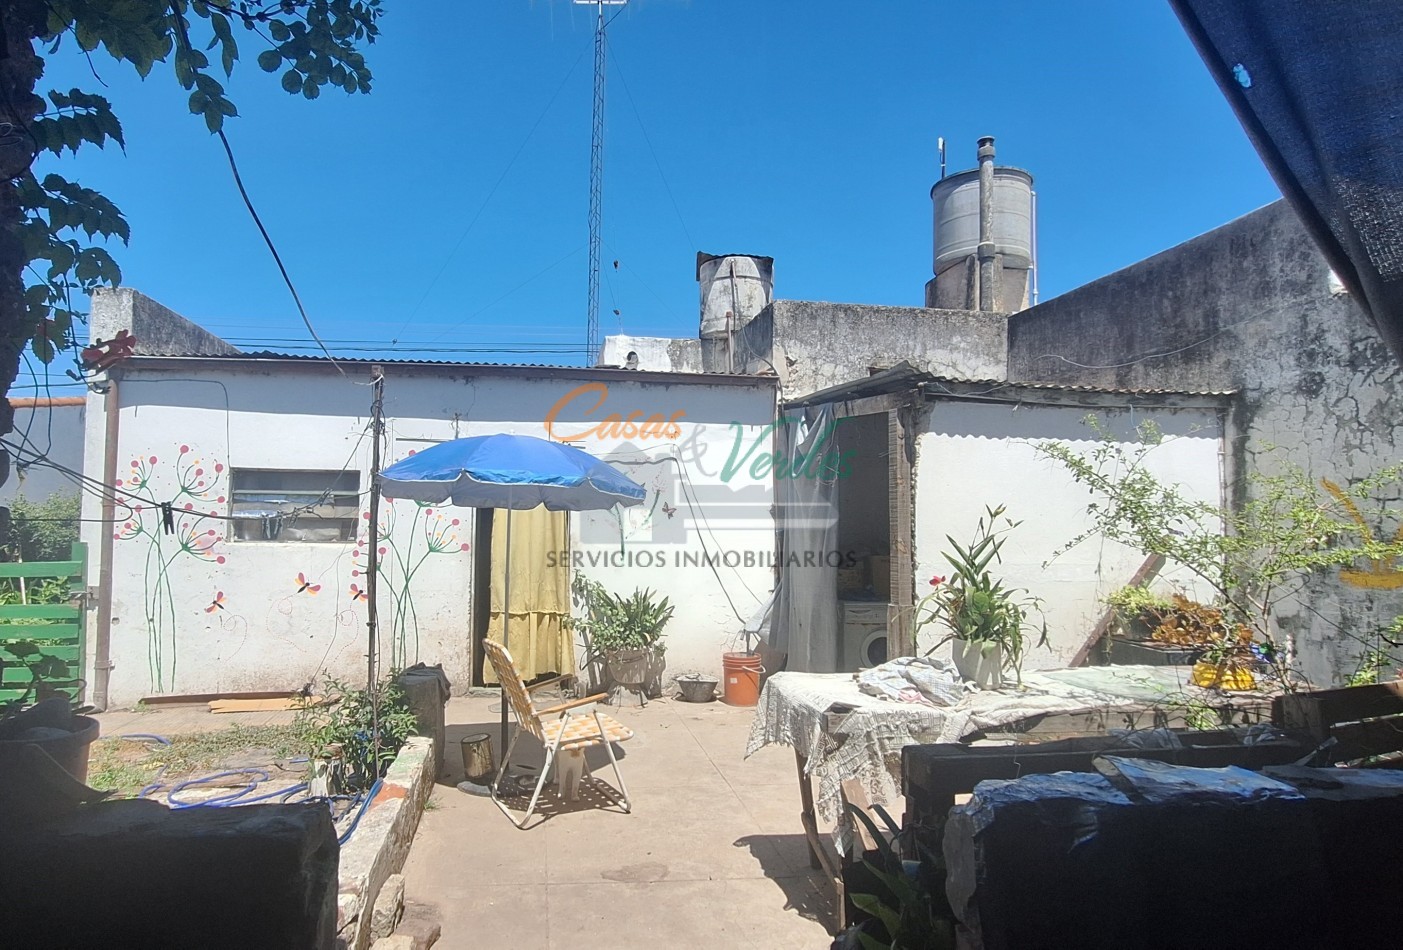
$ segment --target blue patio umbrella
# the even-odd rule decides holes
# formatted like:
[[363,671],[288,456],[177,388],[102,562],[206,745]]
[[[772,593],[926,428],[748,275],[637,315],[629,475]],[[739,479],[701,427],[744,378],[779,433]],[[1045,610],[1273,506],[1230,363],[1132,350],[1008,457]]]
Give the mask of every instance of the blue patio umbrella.
[[[437,504],[449,501],[456,506],[506,509],[506,548],[509,561],[511,538],[511,510],[528,510],[542,505],[553,511],[601,510],[641,504],[647,495],[644,488],[605,462],[576,447],[529,436],[498,434],[457,439],[440,443],[408,457],[380,471],[379,480],[384,496]],[[510,572],[505,572],[502,642],[508,647]],[[506,696],[502,694],[502,750],[507,748]]]

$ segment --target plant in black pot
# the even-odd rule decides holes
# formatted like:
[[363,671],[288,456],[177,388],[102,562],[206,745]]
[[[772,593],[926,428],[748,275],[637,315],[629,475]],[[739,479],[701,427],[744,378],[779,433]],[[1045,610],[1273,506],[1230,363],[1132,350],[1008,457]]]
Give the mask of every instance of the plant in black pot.
[[583,635],[585,643],[585,664],[595,682],[605,687],[618,686],[654,693],[663,668],[664,629],[673,616],[674,608],[665,597],[658,599],[652,590],[638,589],[628,596],[612,594],[596,581],[578,573],[571,584],[574,597],[583,614],[572,619],[571,626]]
[[0,811],[8,820],[37,819],[60,813],[80,802],[105,797],[86,786],[90,746],[99,736],[99,724],[94,718],[76,714],[70,696],[62,690],[75,687],[67,662],[46,651],[41,641],[0,638],[0,683],[19,690],[19,696],[0,703]]

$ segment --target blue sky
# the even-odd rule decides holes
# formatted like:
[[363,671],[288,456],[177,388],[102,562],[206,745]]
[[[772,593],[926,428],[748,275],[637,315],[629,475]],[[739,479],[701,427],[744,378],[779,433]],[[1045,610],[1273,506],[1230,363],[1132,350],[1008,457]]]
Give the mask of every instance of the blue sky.
[[[1164,2],[836,3],[825,0],[633,0],[610,27],[601,330],[688,337],[697,333],[696,251],[760,253],[775,257],[777,297],[919,306],[929,273],[936,136],[949,142],[949,171],[972,166],[977,136],[996,135],[999,161],[1031,170],[1039,196],[1040,282],[1043,300],[1204,232],[1279,196],[1171,11]],[[593,11],[561,0],[430,3],[384,0],[383,37],[366,54],[376,79],[371,96],[290,97],[256,65],[257,38],[238,29],[243,58],[227,86],[242,115],[226,126],[247,184],[320,333],[356,356],[396,339],[417,349],[503,347],[537,352],[433,354],[436,358],[575,363],[583,361]],[[50,60],[43,86],[107,94],[125,126],[127,146],[40,164],[103,191],[132,222],[132,245],[116,249],[126,283],[244,347],[304,348],[311,343],[232,182],[220,145],[185,108],[186,94],[160,65],[145,82],[103,54],[88,63],[68,44]]]

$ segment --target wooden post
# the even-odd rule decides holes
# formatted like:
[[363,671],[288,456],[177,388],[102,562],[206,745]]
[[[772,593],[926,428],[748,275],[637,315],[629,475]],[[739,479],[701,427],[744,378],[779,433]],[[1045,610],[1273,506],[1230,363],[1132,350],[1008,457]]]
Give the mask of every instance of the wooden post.
[[[1087,661],[1093,649],[1109,634],[1115,618],[1115,609],[1108,607],[1102,614],[1089,635],[1079,648],[1067,665],[1071,668],[1079,667]],[[1139,586],[1144,584],[1161,570],[1165,562],[1165,558],[1157,554],[1151,554],[1125,586]]]

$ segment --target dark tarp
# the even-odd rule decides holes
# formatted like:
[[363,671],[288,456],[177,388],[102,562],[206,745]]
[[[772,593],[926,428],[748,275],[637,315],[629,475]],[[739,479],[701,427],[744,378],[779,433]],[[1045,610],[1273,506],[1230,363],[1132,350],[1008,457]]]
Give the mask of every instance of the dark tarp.
[[1169,0],[1282,192],[1313,236],[1333,270],[1368,314],[1395,356],[1403,359],[1403,1],[1391,0]]

